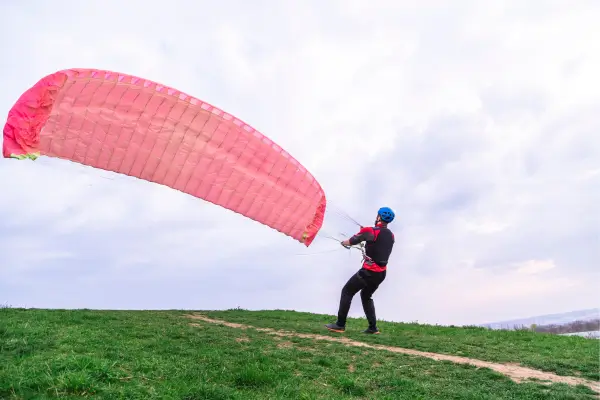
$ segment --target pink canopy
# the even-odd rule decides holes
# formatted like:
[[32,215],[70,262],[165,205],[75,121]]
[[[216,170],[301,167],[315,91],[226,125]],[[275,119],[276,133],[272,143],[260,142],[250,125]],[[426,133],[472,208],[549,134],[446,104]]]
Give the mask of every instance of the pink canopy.
[[295,159],[271,140],[237,118],[207,103],[174,89],[145,79],[114,72],[91,69],[68,69],[46,76],[23,94],[10,111],[4,128],[3,157],[17,157],[37,154],[64,159],[102,169],[132,176],[167,186],[224,207],[273,228],[309,246],[322,225],[326,204],[324,191],[312,175]]

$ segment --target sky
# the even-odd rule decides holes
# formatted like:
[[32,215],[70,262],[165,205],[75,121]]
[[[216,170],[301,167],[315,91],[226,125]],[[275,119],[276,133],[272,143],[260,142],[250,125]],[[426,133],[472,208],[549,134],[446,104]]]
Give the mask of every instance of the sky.
[[[335,210],[342,210],[364,225],[371,224],[380,205],[394,208],[398,217],[390,227],[397,236],[386,279],[374,296],[378,317],[385,320],[447,324],[478,324],[600,306],[600,91],[599,2],[595,0],[530,2],[334,0],[293,2],[245,1],[33,1],[3,0],[0,4],[0,112],[5,116],[22,92],[46,75],[65,68],[99,68],[139,76],[179,89],[234,114],[279,144],[311,171],[325,190],[329,203],[324,233],[351,235],[359,229]],[[281,309],[336,314],[341,287],[360,266],[360,253],[344,249],[333,241],[319,237],[309,248],[261,224],[170,188],[64,161],[40,157],[36,162],[0,159],[0,303],[17,307],[125,309]],[[364,316],[358,294],[349,316]]]

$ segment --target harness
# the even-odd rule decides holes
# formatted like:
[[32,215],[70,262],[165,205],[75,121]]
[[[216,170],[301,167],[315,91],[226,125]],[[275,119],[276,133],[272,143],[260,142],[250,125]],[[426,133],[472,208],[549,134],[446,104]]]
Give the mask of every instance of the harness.
[[[370,257],[366,254],[366,245],[363,241],[363,243],[360,243],[359,247],[362,253],[362,262],[370,266],[376,266],[381,268],[385,268],[387,265],[387,260],[384,261],[384,265],[381,265],[376,262]],[[373,240],[372,245],[374,245],[377,241],[379,237],[377,233],[375,236],[374,242]],[[381,227],[377,226],[372,228],[375,231],[380,231]]]
[[376,264],[374,260],[366,254],[365,244],[364,243],[360,243],[359,245],[353,247],[357,248],[361,251],[362,255],[362,262],[367,264],[372,265]]

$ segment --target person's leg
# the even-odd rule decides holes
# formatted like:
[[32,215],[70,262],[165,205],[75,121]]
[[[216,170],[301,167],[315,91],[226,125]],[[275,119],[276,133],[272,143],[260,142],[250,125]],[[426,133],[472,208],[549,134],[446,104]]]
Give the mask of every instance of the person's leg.
[[358,274],[354,274],[346,283],[342,289],[341,292],[339,307],[338,312],[338,317],[336,323],[325,325],[329,330],[339,332],[344,331],[347,317],[353,297],[358,291],[365,287],[365,283],[363,279],[358,276]]
[[342,289],[340,299],[338,314],[337,325],[344,327],[346,323],[347,315],[348,315],[352,300],[355,294],[362,289],[365,288],[365,281],[358,276],[360,272],[353,275],[347,282]]
[[367,271],[364,275],[364,279],[366,283],[365,288],[361,290],[361,298],[362,304],[369,326],[367,331],[377,332],[376,313],[374,303],[372,296],[384,279],[386,272],[375,272]]

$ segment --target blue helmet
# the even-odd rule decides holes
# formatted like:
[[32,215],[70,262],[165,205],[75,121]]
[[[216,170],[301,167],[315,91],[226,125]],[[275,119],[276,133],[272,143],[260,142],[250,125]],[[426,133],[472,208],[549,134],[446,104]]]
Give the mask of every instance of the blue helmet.
[[378,214],[381,218],[381,220],[387,223],[389,223],[393,221],[395,217],[395,213],[394,212],[391,208],[387,207],[383,207],[378,210]]

